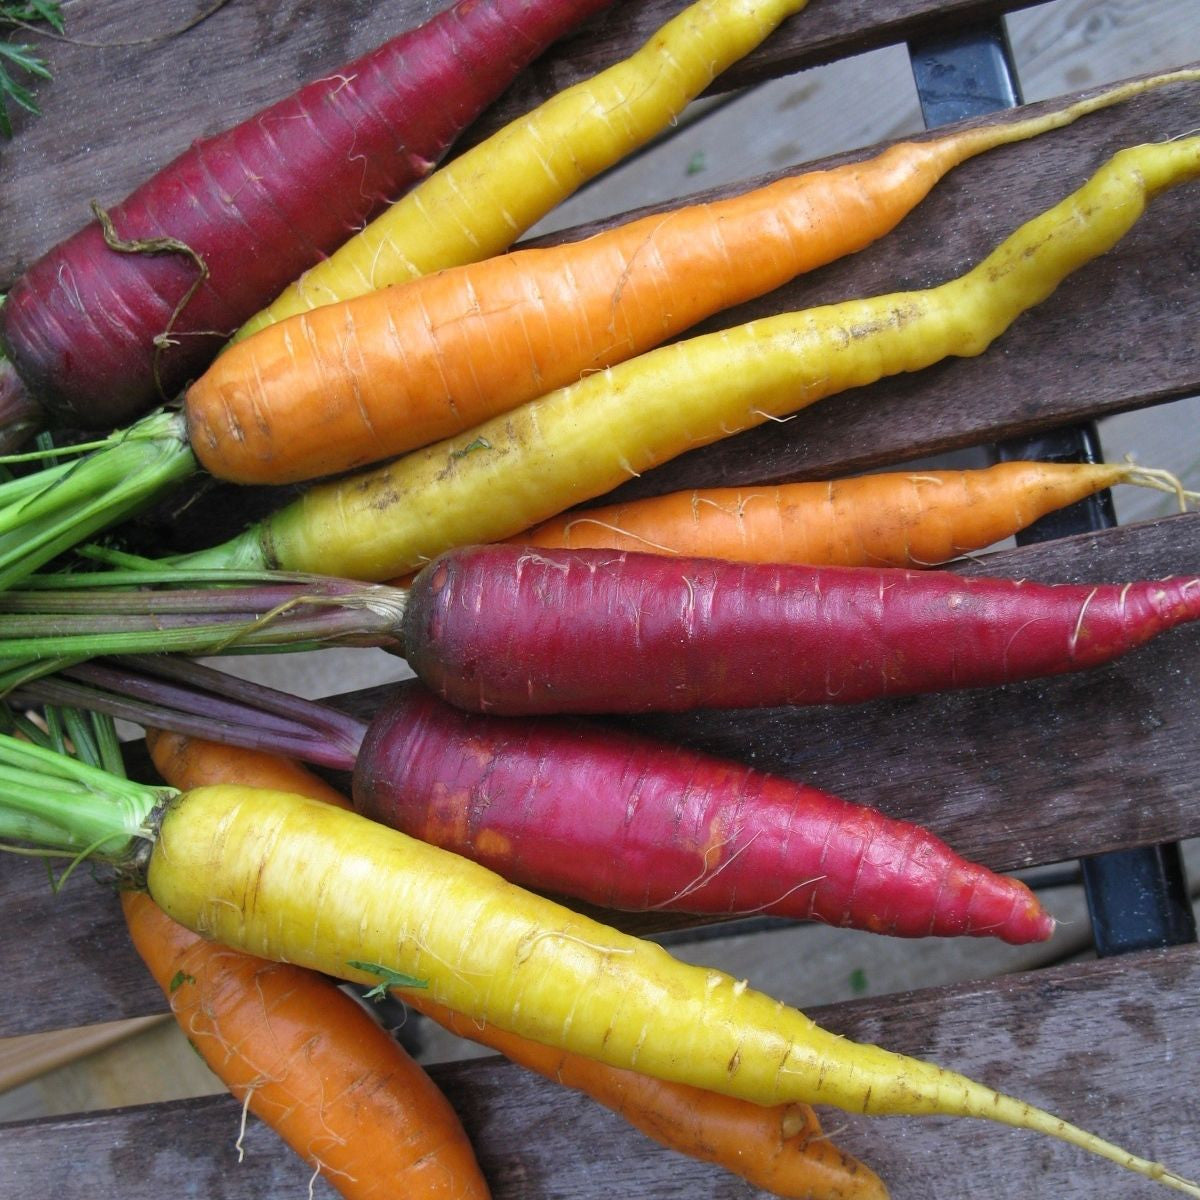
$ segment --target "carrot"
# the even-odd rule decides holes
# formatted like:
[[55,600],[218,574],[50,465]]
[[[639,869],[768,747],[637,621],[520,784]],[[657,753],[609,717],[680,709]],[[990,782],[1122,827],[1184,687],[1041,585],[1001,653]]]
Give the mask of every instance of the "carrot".
[[788,705],[847,704],[888,696],[997,685],[1088,669],[1113,660],[1178,625],[1200,619],[1200,576],[1108,584],[1049,584],[886,568],[759,564],[603,550],[546,550],[500,545],[450,551],[425,569],[413,583],[404,620],[405,655],[417,675],[439,696],[465,708],[499,714],[636,712]]
[[398,975],[426,981],[431,999],[471,1018],[617,1066],[764,1104],[826,1103],[858,1113],[973,1116],[1036,1131],[1069,1143],[1183,1193],[1200,1197],[1200,1185],[1034,1106],[935,1064],[829,1034],[804,1015],[718,970],[681,963],[661,947],[624,934],[515,887],[478,865],[357,816],[294,794],[224,785],[179,792],[136,785],[8,737],[0,739],[0,762],[5,768],[0,836],[53,852],[108,859],[131,871],[142,861],[147,891],[170,916],[198,933],[265,958],[296,963],[353,982],[374,984]]
[[1024,945],[1050,937],[1054,923],[1025,884],[965,861],[927,831],[789,779],[615,729],[565,721],[487,717],[454,710],[416,684],[395,687],[366,731],[353,774],[355,810],[373,819],[481,862],[514,882],[614,909],[746,916],[762,913],[903,937],[980,935]]
[[285,567],[369,580],[388,579],[418,568],[449,547],[506,538],[678,455],[850,388],[932,364],[946,357],[980,355],[1019,314],[1046,298],[1063,278],[1116,243],[1160,191],[1200,175],[1200,137],[1135,147],[1116,154],[1079,191],[1021,227],[969,272],[938,287],[849,301],[769,318],[669,345],[594,375],[381,468],[318,486],[224,545],[175,560],[190,566]]
[[[431,1079],[361,1006],[326,979],[302,968],[265,961],[201,938],[168,918],[145,893],[125,892],[121,902],[136,947],[169,1000],[174,1016],[205,1061],[246,1107],[278,1131],[284,1140],[346,1197],[393,1196],[398,1188],[417,1196],[486,1197],[489,1193],[458,1117]],[[336,789],[288,759],[167,735],[147,734],[154,762],[166,781],[182,789],[216,782],[285,789],[346,810],[351,805]]]
[[28,684],[13,696],[17,703],[67,704],[152,726],[259,749],[283,749],[307,761],[352,772],[355,809],[374,820],[481,862],[514,882],[610,908],[738,915],[761,912],[899,936],[988,936],[1019,945],[1048,938],[1054,923],[1025,884],[965,860],[927,831],[796,782],[635,734],[558,719],[503,718],[467,713],[444,703],[414,680],[394,687],[369,724],[200,666],[141,659],[130,668],[88,663]]
[[195,1049],[244,1107],[269,1125],[346,1200],[392,1197],[400,1191],[408,1197],[483,1198],[490,1193],[456,1113],[426,1073],[359,1003],[326,978],[300,966],[269,962],[201,937],[170,919],[143,891],[122,894],[122,907],[136,948],[169,1001],[173,1014]]
[[1146,486],[1175,493],[1183,504],[1191,496],[1168,474],[1127,464],[1010,461],[975,470],[878,473],[832,480],[757,486],[696,489],[625,503],[581,509],[555,517],[510,539],[524,545],[557,549],[605,548],[651,553],[722,558],[739,561],[914,568],[937,565],[1003,540],[1049,513],[1120,483]]
[[665,129],[723,71],[764,41],[786,18],[804,9],[808,0],[694,0],[634,54],[585,81],[564,90],[460,156],[391,207],[323,263],[307,271],[270,306],[245,324],[238,336],[243,338],[287,316],[389,286],[453,265],[478,261],[499,253],[582,185]]
[[953,166],[984,151],[1064,126],[1086,114],[1172,82],[1200,79],[1200,72],[1185,71],[1134,81],[1022,120],[967,127],[933,139],[895,144],[876,157],[785,179],[739,196],[642,218],[578,242],[503,255],[326,307],[277,325],[225,353],[186,394],[187,438],[201,465],[216,477],[243,483],[280,483],[317,478],[397,455],[453,434],[595,371],[644,352],[719,310],[768,292],[800,274],[864,247],[893,228]]
[[44,255],[22,275],[0,309],[0,342],[7,357],[0,369],[0,420],[8,415],[6,438],[14,444],[56,418],[69,428],[111,428],[141,414],[195,376],[238,325],[430,170],[455,138],[543,48],[600,9],[608,0],[461,0],[452,7],[222,133],[197,142],[125,199]]
[[[887,1192],[876,1175],[825,1137],[813,1109],[801,1103],[768,1108],[686,1086],[668,1083],[552,1048],[468,1019],[409,990],[404,1002],[460,1037],[473,1039],[560,1084],[580,1090],[619,1114],[641,1131],[669,1148],[721,1166],[776,1195],[804,1200],[884,1200]],[[150,730],[146,737],[155,764],[169,783],[185,788],[220,782],[260,787],[276,787],[347,808],[349,802],[320,778],[286,758]]]
[[217,784],[233,784],[293,792],[348,810],[353,806],[340,791],[289,757],[151,728],[146,731],[146,741],[153,763],[165,781],[175,788],[186,789]]
[[822,1131],[815,1112],[807,1105],[792,1103],[767,1108],[684,1085],[666,1083],[634,1071],[623,1070],[526,1039],[456,1013],[413,991],[403,997],[409,1006],[460,1037],[471,1039],[505,1055],[512,1061],[562,1085],[582,1091],[662,1145],[703,1161],[715,1162],[746,1179],[753,1187],[794,1200],[883,1200],[888,1194],[881,1180],[868,1167],[837,1148]]

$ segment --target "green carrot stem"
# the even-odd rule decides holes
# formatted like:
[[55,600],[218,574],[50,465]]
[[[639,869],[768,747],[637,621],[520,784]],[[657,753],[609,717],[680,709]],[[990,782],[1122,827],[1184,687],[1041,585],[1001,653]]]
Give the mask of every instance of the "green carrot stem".
[[[274,547],[271,535],[272,516],[265,521],[252,525],[226,541],[216,546],[167,558],[166,563],[191,569],[268,570],[277,567],[281,561]],[[286,513],[290,510],[286,508],[280,512]],[[390,573],[399,575],[399,571]]]
[[35,744],[0,733],[0,839],[25,841],[36,848],[68,854],[87,854],[117,864],[132,864],[139,856],[139,850],[153,841],[155,813],[179,793],[175,789],[150,787],[130,781]]
[[86,538],[133,515],[199,469],[187,440],[183,417],[180,413],[159,411],[110,439],[104,448],[76,462],[67,462],[0,484],[0,589],[7,589]]
[[118,551],[110,547],[88,544],[77,548],[76,556],[112,565],[110,570],[82,571],[63,570],[32,574],[22,582],[22,591],[53,592],[57,591],[108,590],[165,585],[204,587],[289,583],[317,585],[328,580],[328,576],[304,572],[289,572],[277,570],[193,569]]
[[12,694],[15,689],[28,682],[62,670],[80,661],[78,657],[64,655],[48,656],[39,655],[0,666],[0,697],[6,697]]
[[[296,576],[297,582],[256,586],[118,590],[96,586],[81,590],[24,590],[0,592],[0,685],[12,684],[59,668],[63,663],[102,655],[140,653],[205,655],[279,652],[332,646],[369,646],[402,653],[400,628],[406,593],[400,589],[336,579]],[[124,581],[138,581],[137,570],[115,573]],[[68,578],[88,581],[87,575]]]

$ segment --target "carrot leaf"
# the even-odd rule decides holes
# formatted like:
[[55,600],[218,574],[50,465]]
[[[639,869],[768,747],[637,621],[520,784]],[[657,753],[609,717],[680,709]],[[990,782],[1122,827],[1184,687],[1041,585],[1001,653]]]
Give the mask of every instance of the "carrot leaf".
[[429,982],[405,975],[381,964],[352,960],[348,960],[347,966],[380,977],[381,982],[364,994],[364,999],[385,999],[390,988],[426,988]]
[[178,793],[175,789],[150,787],[131,782],[108,771],[78,761],[49,748],[0,734],[0,839],[31,844],[33,849],[54,851],[73,856],[82,853],[119,864],[136,861],[139,846],[153,839],[154,813]]
[[[28,76],[47,81],[52,76],[46,63],[27,43],[0,42],[0,135],[8,139],[13,135],[9,106],[15,105],[35,115],[40,112],[30,87],[19,81],[18,76]],[[0,3],[0,27],[26,28],[39,22],[48,24],[58,33],[63,33],[63,22],[60,3],[50,0],[30,0],[26,3]]]

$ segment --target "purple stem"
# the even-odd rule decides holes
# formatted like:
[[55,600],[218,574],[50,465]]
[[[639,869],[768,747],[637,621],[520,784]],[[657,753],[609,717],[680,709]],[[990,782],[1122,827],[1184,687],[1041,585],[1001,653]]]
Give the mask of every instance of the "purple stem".
[[132,656],[100,662],[81,663],[23,685],[11,695],[16,704],[63,704],[105,713],[140,725],[293,757],[335,769],[352,770],[367,727],[364,722],[318,703],[223,673],[193,661],[171,657]]

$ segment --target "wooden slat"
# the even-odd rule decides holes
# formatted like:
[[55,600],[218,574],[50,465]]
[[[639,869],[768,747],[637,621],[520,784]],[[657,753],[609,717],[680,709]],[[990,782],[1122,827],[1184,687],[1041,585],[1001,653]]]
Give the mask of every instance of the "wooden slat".
[[[1200,1072],[1200,948],[1193,946],[1006,977],[999,983],[963,985],[811,1011],[817,1022],[857,1040],[932,1059],[1028,1099],[1194,1177],[1200,1174],[1200,1154],[1194,1134],[1200,1105],[1185,1084]],[[266,1195],[303,1194],[308,1172],[254,1119],[248,1124],[245,1162],[236,1163],[240,1107],[227,1096],[88,1116],[9,1125],[0,1137],[0,1172],[7,1200],[90,1200],[98,1194],[149,1200],[185,1184],[210,1200],[243,1200]],[[714,1168],[666,1153],[590,1102],[492,1057],[431,1069],[463,1119],[497,1200],[533,1200],[628,1193],[666,1198],[702,1195],[717,1200],[745,1200],[760,1193]],[[1164,1192],[1112,1165],[1043,1137],[990,1124],[926,1118],[862,1118],[822,1109],[825,1128],[840,1145],[861,1157],[886,1178],[895,1200],[960,1200],[964,1195],[1054,1197],[1058,1200],[1147,1200]],[[323,1200],[335,1194],[319,1180],[313,1194]]]
[[163,1016],[151,1016],[132,1021],[109,1022],[25,1037],[0,1039],[0,1093],[45,1073],[117,1044],[162,1020]]
[[[646,731],[752,763],[928,826],[965,855],[1002,870],[1055,862],[1114,848],[1200,835],[1200,813],[1195,784],[1200,768],[1195,730],[1200,719],[1200,626],[1175,630],[1117,663],[1085,673],[1009,687],[835,708],[703,713],[641,719],[637,724]],[[20,984],[0,1011],[0,1037],[159,1011],[163,1002],[129,948],[115,899],[79,873],[58,896],[51,894],[43,871],[37,865],[0,856],[0,961],[14,963]],[[1099,581],[1200,571],[1200,514],[1188,514],[1048,545],[998,553],[973,569],[1017,577]],[[380,701],[380,689],[339,699],[342,706],[368,718]],[[55,955],[30,956],[27,950],[50,928],[56,930]],[[646,921],[617,918],[628,927],[645,930]]]

